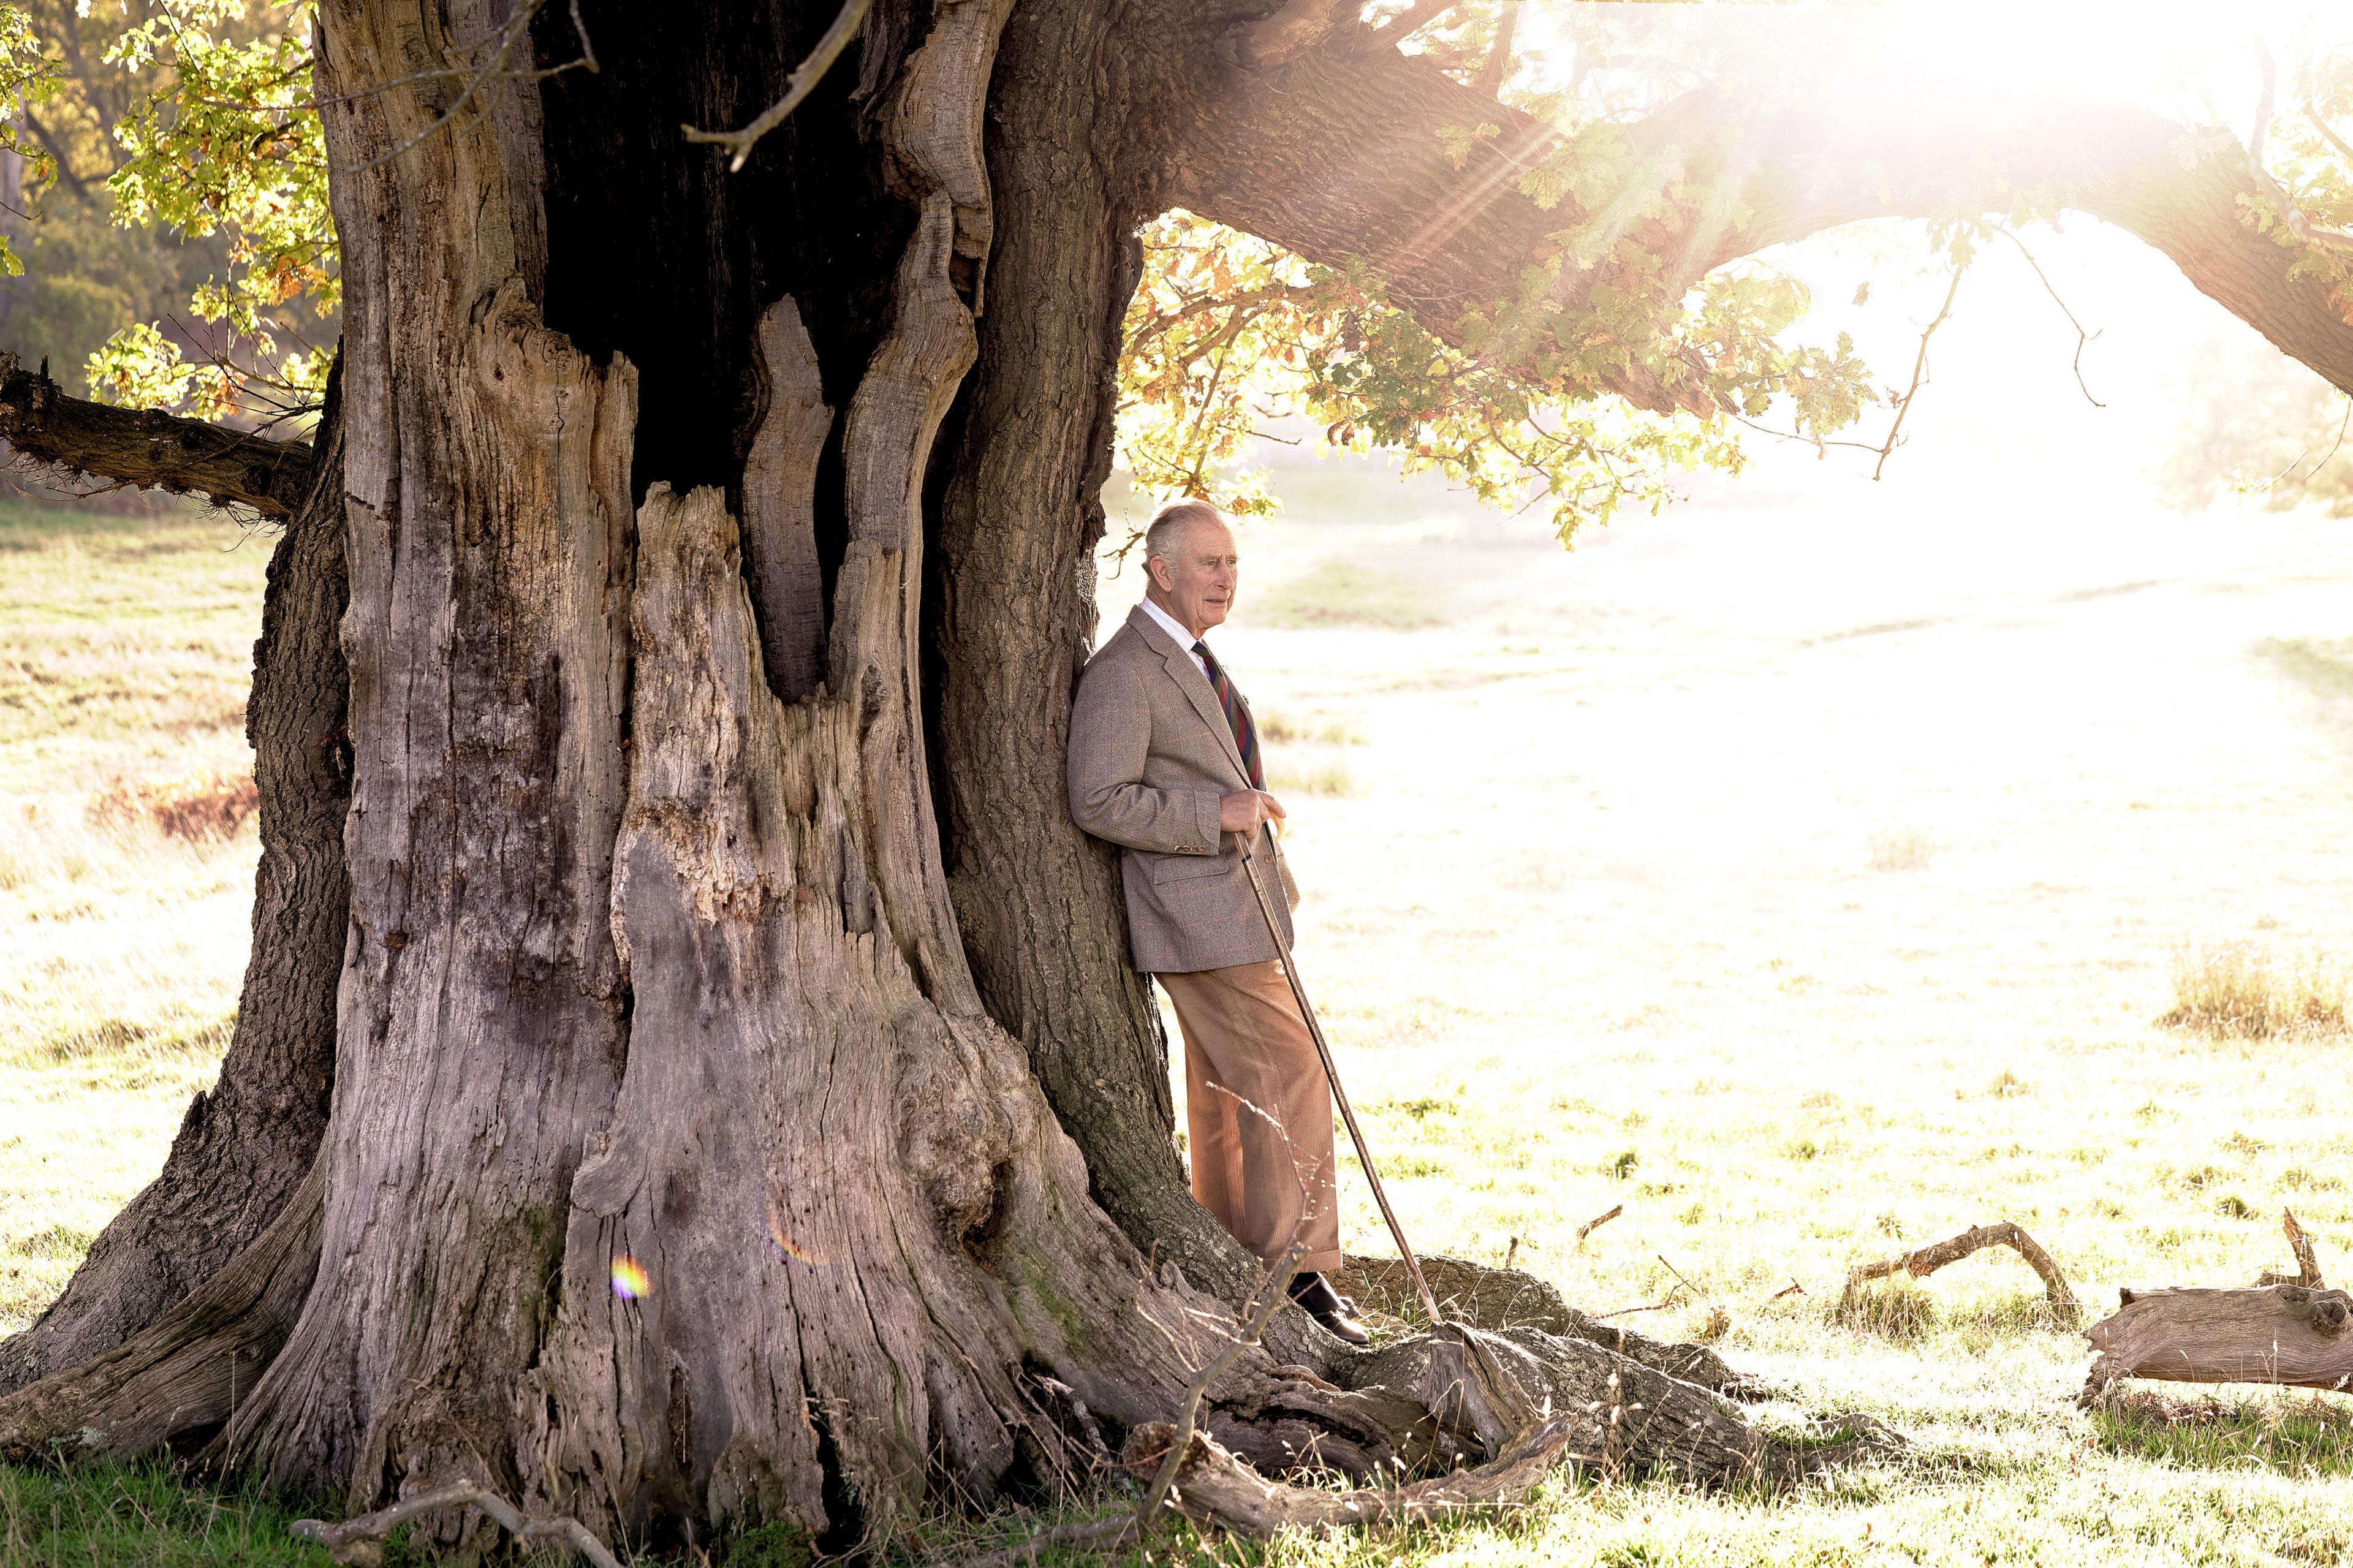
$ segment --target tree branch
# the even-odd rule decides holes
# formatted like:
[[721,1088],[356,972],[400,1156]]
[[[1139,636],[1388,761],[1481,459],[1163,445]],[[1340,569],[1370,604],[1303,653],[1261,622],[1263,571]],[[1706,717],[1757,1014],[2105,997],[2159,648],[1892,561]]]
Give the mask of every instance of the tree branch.
[[847,0],[807,59],[791,74],[785,94],[753,121],[738,130],[713,132],[689,125],[682,127],[688,142],[717,144],[734,151],[729,165],[730,173],[740,171],[758,142],[793,112],[820,80],[861,26],[871,0]]
[[66,396],[45,373],[20,370],[16,354],[0,350],[0,437],[30,464],[73,473],[96,475],[123,485],[206,495],[216,502],[246,506],[271,520],[290,517],[308,488],[314,457],[310,444],[268,438],[156,411],[130,410]]
[[[1629,207],[1657,210],[1627,225],[1618,241],[1659,259],[1670,299],[1718,267],[1778,244],[1864,218],[2007,214],[2029,192],[2040,205],[2075,208],[2124,227],[2171,258],[2193,283],[2339,388],[2353,392],[2353,332],[2328,279],[2296,270],[2304,247],[2256,228],[2246,209],[2270,199],[2234,136],[2193,130],[2126,104],[2054,98],[1902,99],[1830,79],[1795,85],[1778,104],[1735,104],[1712,93],[1694,94],[1626,130],[1631,153],[1617,173]],[[1333,266],[1362,258],[1387,279],[1389,298],[1444,341],[1460,344],[1465,315],[1520,296],[1530,268],[1558,253],[1557,235],[1592,218],[1572,197],[1546,210],[1520,189],[1523,175],[1558,147],[1559,132],[1451,79],[1430,62],[1393,51],[1312,50],[1277,70],[1238,70],[1204,63],[1216,78],[1190,84],[1215,110],[1194,118],[1173,158],[1170,201]],[[1628,364],[1603,377],[1609,389],[1654,412],[1718,412],[1694,377]],[[1566,266],[1547,298],[1582,310],[1601,269]]]
[[1501,14],[1496,36],[1490,52],[1472,85],[1475,90],[1491,97],[1496,96],[1509,75],[1514,38],[1520,10],[1520,0],[1505,0]]

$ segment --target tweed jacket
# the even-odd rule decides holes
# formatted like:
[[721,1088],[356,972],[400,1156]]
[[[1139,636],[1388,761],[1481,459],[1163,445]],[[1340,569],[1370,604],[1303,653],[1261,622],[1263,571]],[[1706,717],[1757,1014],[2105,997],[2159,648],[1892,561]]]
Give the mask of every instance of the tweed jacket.
[[[1219,805],[1224,795],[1250,787],[1238,748],[1211,686],[1191,657],[1139,606],[1084,667],[1074,700],[1067,761],[1068,797],[1072,818],[1088,833],[1119,845],[1134,965],[1145,973],[1198,971],[1267,961],[1279,956],[1241,861],[1242,835],[1219,832]],[[1255,834],[1255,861],[1289,943],[1295,884],[1271,832],[1262,827]]]

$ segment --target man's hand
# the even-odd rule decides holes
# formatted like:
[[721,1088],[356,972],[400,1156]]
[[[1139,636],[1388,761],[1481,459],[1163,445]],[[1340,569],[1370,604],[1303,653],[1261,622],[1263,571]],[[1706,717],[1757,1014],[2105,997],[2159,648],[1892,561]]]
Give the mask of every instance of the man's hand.
[[1262,791],[1247,790],[1224,795],[1220,807],[1220,831],[1233,833],[1252,833],[1262,824],[1284,819],[1287,814],[1274,796]]

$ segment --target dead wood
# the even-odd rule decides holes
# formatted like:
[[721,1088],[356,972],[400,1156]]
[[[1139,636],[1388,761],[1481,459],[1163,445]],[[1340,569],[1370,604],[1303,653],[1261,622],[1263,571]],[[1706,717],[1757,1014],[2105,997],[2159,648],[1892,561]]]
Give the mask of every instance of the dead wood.
[[67,396],[45,371],[23,371],[13,353],[0,352],[0,435],[21,457],[40,468],[102,477],[123,485],[206,495],[218,502],[248,506],[267,518],[290,518],[308,490],[314,459],[311,445],[254,435],[152,410],[132,410]]
[[[1766,1392],[1757,1381],[1730,1368],[1714,1351],[1700,1345],[1673,1343],[1643,1336],[1569,1306],[1551,1284],[1524,1273],[1489,1268],[1448,1255],[1432,1255],[1419,1259],[1432,1290],[1448,1318],[1496,1332],[1531,1327],[1560,1339],[1585,1341],[1674,1378],[1736,1399],[1762,1398]],[[1375,1311],[1410,1321],[1419,1317],[1412,1284],[1396,1260],[1351,1257],[1333,1276],[1335,1285]]]
[[1592,1232],[1623,1214],[1623,1205],[1620,1204],[1595,1216],[1578,1226],[1576,1232],[1576,1239],[1581,1244]]
[[2283,1285],[2246,1289],[2182,1288],[2146,1291],[2122,1290],[2120,1310],[2084,1331],[2097,1353],[2079,1402],[2092,1404],[2113,1383],[2127,1377],[2192,1383],[2253,1383],[2346,1391],[2353,1388],[2353,1298],[2344,1291]]
[[479,1510],[521,1543],[539,1540],[556,1540],[578,1552],[598,1568],[619,1568],[618,1559],[577,1519],[526,1514],[503,1498],[470,1480],[461,1480],[413,1495],[385,1509],[333,1525],[311,1519],[296,1520],[290,1529],[295,1536],[324,1545],[336,1563],[375,1568],[386,1560],[377,1542],[411,1520],[441,1509],[462,1506]]
[[1857,1266],[1848,1276],[1845,1294],[1850,1300],[1867,1283],[1903,1271],[1916,1279],[1992,1245],[2007,1246],[2017,1251],[2042,1279],[2052,1311],[2073,1323],[2083,1310],[2057,1264],[2041,1245],[2012,1222],[1976,1226],[1945,1241],[1886,1260]]
[[2312,1243],[2291,1211],[2283,1210],[2283,1226],[2297,1265],[2297,1274],[2284,1275],[2267,1270],[2258,1276],[2257,1287],[2293,1284],[2314,1289],[2325,1289],[2325,1282]]

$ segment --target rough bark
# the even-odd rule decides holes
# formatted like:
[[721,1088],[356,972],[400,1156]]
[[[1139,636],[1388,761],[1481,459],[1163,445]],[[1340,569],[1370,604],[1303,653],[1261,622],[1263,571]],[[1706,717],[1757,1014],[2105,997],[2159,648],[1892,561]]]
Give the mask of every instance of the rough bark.
[[[1131,231],[1142,216],[1130,106],[1143,100],[1150,68],[1113,47],[1100,7],[1051,0],[1016,7],[991,92],[999,118],[988,151],[998,214],[978,362],[965,395],[954,461],[941,501],[929,636],[937,658],[939,738],[950,883],[963,942],[989,1012],[1021,1039],[1060,1121],[1083,1151],[1094,1195],[1134,1241],[1229,1302],[1241,1300],[1257,1267],[1191,1198],[1175,1152],[1166,1044],[1150,983],[1130,967],[1114,854],[1070,822],[1062,770],[1071,693],[1095,637],[1093,552],[1105,528],[1100,493],[1109,474],[1121,322],[1141,261]],[[1288,1310],[1269,1333],[1293,1354],[1314,1331]]]
[[2117,1380],[2133,1377],[2193,1383],[2257,1383],[2345,1391],[2353,1388],[2353,1299],[2346,1291],[2284,1285],[2253,1289],[2179,1289],[2121,1292],[2121,1309],[2084,1331],[2097,1353],[2083,1394],[2088,1402]]
[[757,610],[764,658],[776,695],[788,701],[814,692],[823,675],[826,620],[822,570],[816,533],[816,495],[818,469],[835,413],[823,400],[821,366],[796,301],[788,294],[764,311],[756,328],[765,405],[745,465],[743,485],[744,572]]
[[[1395,256],[1404,300],[1437,328],[1525,260],[1505,154],[1440,169],[1430,116],[1461,107],[1406,61],[1356,71],[1314,49],[1282,71],[1237,79],[1220,30],[1269,6],[1092,8],[1071,0],[879,5],[852,83],[828,80],[731,183],[683,153],[675,126],[748,118],[833,7],[587,8],[609,70],[493,95],[440,123],[464,83],[416,70],[485,37],[506,13],[492,0],[333,0],[321,17],[337,219],[346,241],[348,655],[356,780],[346,845],[353,877],[332,1105],[315,1211],[295,1204],[230,1269],[77,1383],[51,1379],[0,1410],[19,1442],[100,1412],[111,1452],[195,1436],[226,1417],[216,1456],[367,1505],[466,1479],[637,1543],[767,1517],[876,1544],[929,1499],[983,1500],[1043,1480],[1172,1411],[1232,1319],[1172,1268],[1231,1297],[1243,1266],[1185,1195],[1168,1142],[1165,1052],[1147,990],[1126,967],[1109,862],[1061,810],[1061,726],[1088,632],[1119,309],[1134,275],[1130,226],[1176,193],[1306,248]],[[1360,1477],[1461,1459],[1482,1487],[1521,1488],[1564,1457],[1615,1472],[1783,1480],[1886,1446],[1866,1422],[1784,1445],[1742,1418],[1720,1361],[1620,1332],[1521,1289],[1504,1331],[1445,1324],[1371,1355],[1344,1354],[1302,1327],[1217,1380],[1203,1422],[1218,1450],[1271,1469],[1311,1456]],[[1247,1478],[1229,1466],[1185,1489],[1196,1505],[1239,1522],[1359,1519],[1389,1504]],[[1404,198],[1382,197],[1306,141],[1355,123],[1354,167],[1403,159]],[[206,1347],[253,1348],[285,1343],[251,1393],[234,1355],[200,1375]],[[289,1327],[285,1313],[314,1222],[318,1275]],[[1466,1266],[1452,1299],[1483,1300],[1493,1283]]]
[[[346,599],[342,510],[342,419],[331,395],[310,490],[271,553],[247,721],[261,806],[251,946],[234,1033],[214,1087],[194,1097],[161,1173],[107,1226],[61,1295],[29,1329],[0,1343],[0,1393],[113,1350],[227,1264],[272,1221],[313,1162],[325,1124],[333,1062],[336,989],[343,961],[349,900],[342,838],[350,790],[350,743],[345,729],[346,679],[336,630]],[[84,466],[95,470],[104,455],[83,451]]]
[[292,516],[311,489],[316,460],[311,444],[273,439],[152,410],[132,410],[66,396],[45,371],[24,372],[13,353],[0,353],[0,438],[36,466],[76,475],[94,474],[126,485],[206,495],[219,502],[247,506],[268,519]]
[[406,1476],[462,1476],[497,1486],[512,1478],[511,1400],[539,1352],[565,1230],[561,1202],[586,1139],[608,1115],[626,1044],[627,993],[609,932],[610,857],[622,799],[630,447],[636,385],[626,360],[599,368],[540,324],[532,293],[545,267],[538,113],[530,96],[503,93],[387,160],[448,110],[462,83],[436,76],[375,91],[412,58],[434,58],[493,29],[492,7],[343,5],[322,7],[321,79],[332,158],[348,174],[332,193],[345,254],[345,496],[352,598],[343,626],[356,773],[347,842],[353,921],[341,1002],[320,1276],[287,1344],[227,1433],[228,1457],[280,1481],[335,1487],[363,1508]]

